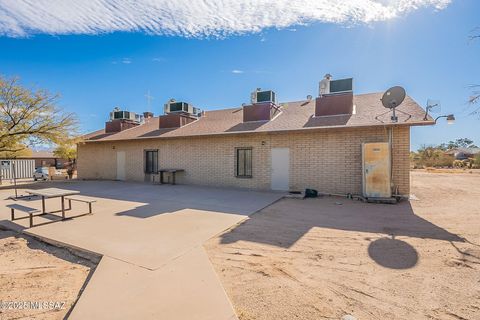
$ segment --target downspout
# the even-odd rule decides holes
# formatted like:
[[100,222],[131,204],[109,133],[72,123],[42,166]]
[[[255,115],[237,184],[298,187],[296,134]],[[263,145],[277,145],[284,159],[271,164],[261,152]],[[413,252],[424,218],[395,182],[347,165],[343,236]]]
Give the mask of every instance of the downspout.
[[390,151],[390,184],[392,195],[396,197],[399,196],[398,191],[398,187],[395,186],[393,180],[393,126],[391,126],[387,128],[388,134],[388,140]]

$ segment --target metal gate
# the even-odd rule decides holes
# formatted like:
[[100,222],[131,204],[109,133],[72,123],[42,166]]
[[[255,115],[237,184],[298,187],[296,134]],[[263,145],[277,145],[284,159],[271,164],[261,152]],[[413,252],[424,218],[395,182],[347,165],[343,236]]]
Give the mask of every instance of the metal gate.
[[35,160],[22,160],[6,159],[4,160],[0,160],[0,169],[1,179],[7,180],[9,179],[13,179],[14,175],[13,168],[15,168],[15,176],[17,179],[28,178],[32,178],[35,171]]

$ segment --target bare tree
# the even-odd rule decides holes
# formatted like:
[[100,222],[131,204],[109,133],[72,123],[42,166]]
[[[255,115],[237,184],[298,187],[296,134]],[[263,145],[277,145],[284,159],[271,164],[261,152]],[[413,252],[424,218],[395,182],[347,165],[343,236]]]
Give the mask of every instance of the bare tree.
[[20,85],[18,78],[5,78],[0,75],[0,152],[17,152],[25,149],[29,145],[33,145],[41,143],[53,143],[57,144],[75,134],[77,130],[77,121],[74,114],[65,112],[57,106],[58,95],[53,95],[44,90],[31,90]]
[[[469,113],[472,115],[480,115],[480,104],[479,106],[480,98],[480,84],[469,85],[472,91],[470,96],[468,102],[472,107],[473,105],[473,110]],[[480,27],[478,27],[473,30],[472,31],[470,37],[469,37],[471,41],[480,39]]]

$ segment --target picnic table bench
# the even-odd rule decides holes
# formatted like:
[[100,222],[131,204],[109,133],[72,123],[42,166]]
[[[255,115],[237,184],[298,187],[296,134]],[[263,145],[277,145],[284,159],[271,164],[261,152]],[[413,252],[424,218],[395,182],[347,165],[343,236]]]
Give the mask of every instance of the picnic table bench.
[[80,195],[71,195],[73,196],[68,196],[64,198],[69,201],[69,208],[67,209],[71,209],[72,207],[72,201],[87,203],[89,208],[89,214],[92,214],[92,203],[95,203],[96,201],[95,199],[88,197]]
[[[41,197],[42,204],[42,208],[41,210],[34,208],[29,207],[21,204],[11,204],[6,206],[11,209],[11,220],[22,219],[28,217],[15,218],[15,210],[27,213],[30,220],[30,227],[33,227],[33,217],[48,214],[53,214],[58,212],[62,213],[61,219],[66,220],[65,213],[66,210],[71,210],[72,206],[71,202],[75,201],[87,203],[89,208],[89,213],[87,214],[92,214],[92,203],[96,202],[96,200],[88,197],[78,195],[80,192],[76,190],[71,190],[56,188],[44,188],[46,189],[30,190],[25,190],[29,194],[39,196]],[[61,209],[59,210],[46,212],[45,198],[61,198]],[[65,208],[65,200],[68,200],[69,204],[69,208]]]
[[22,219],[28,217],[16,218],[15,217],[15,210],[27,213],[28,215],[30,227],[33,227],[33,217],[35,213],[40,213],[40,209],[33,208],[18,204],[11,204],[6,206],[11,209],[11,220],[13,221],[17,219]]
[[[178,169],[172,168],[170,169],[159,169],[156,173],[157,175],[158,173],[160,177],[159,180],[160,180],[159,182],[160,184],[164,184],[164,173],[170,173],[172,176],[172,180],[171,184],[174,185],[175,185],[176,177],[176,173],[179,172],[183,172],[186,170],[182,169]],[[155,183],[155,179],[153,179],[154,184]]]
[[[30,190],[26,190],[27,193],[34,195],[40,196],[42,199],[42,214],[46,214],[45,201],[46,198],[54,198],[58,197],[61,198],[61,209],[62,215],[62,219],[65,219],[65,197],[80,193],[80,191],[75,190],[71,190],[56,188],[44,188],[46,189]],[[54,213],[53,211],[48,213]]]

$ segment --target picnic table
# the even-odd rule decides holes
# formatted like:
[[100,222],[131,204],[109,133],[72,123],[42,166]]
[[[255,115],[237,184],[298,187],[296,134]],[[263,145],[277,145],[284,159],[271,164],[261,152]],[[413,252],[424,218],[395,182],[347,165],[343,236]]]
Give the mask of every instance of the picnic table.
[[[174,185],[175,185],[176,175],[177,172],[183,172],[186,170],[182,169],[177,169],[173,168],[171,169],[160,169],[155,173],[159,174],[160,178],[159,180],[160,184],[163,184],[164,182],[164,174],[165,172],[173,174],[172,175],[172,180],[171,184]],[[153,182],[155,182],[154,180]]]
[[[65,219],[65,197],[68,196],[81,193],[76,190],[71,190],[56,188],[46,188],[44,189],[30,190],[26,190],[26,192],[32,195],[36,195],[42,197],[42,214],[46,214],[45,201],[46,198],[61,198],[61,205],[62,219]],[[50,213],[59,212],[55,211],[53,212],[47,212]]]

